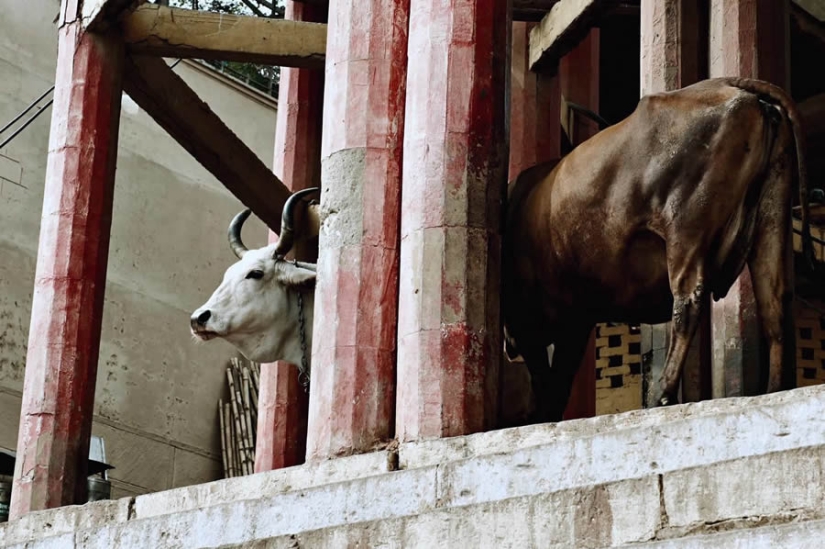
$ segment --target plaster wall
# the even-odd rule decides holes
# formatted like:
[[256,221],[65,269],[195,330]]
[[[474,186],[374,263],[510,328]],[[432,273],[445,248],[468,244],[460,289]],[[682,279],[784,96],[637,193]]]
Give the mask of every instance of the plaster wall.
[[[220,477],[220,451],[216,408],[225,384],[225,363],[234,354],[231,346],[219,341],[197,345],[188,332],[188,314],[205,301],[235,258],[226,242],[226,225],[242,205],[127,96],[123,95],[114,212],[96,397],[94,433],[105,438],[108,459],[116,468],[112,473],[114,497],[127,496],[212,480]],[[51,108],[0,152],[0,448],[15,450],[42,204]],[[0,5],[0,124],[11,119],[54,83],[58,0],[4,0]],[[183,60],[174,68],[267,165],[271,165],[276,117],[275,101],[196,63]],[[253,217],[244,232],[248,246],[266,244],[266,227]]]

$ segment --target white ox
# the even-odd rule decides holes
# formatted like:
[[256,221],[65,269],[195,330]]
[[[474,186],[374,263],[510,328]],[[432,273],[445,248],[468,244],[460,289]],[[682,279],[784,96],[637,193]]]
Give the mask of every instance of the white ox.
[[[296,192],[288,199],[283,210],[280,238],[277,244],[253,250],[248,250],[241,240],[241,228],[251,212],[247,209],[240,213],[230,223],[228,231],[229,244],[240,260],[228,268],[220,285],[205,304],[191,314],[190,325],[193,335],[204,341],[219,338],[226,340],[249,360],[264,363],[284,360],[299,366],[304,384],[308,382],[311,350],[316,264],[284,260],[284,256],[289,252],[295,239],[293,217],[296,203],[304,196],[318,190],[314,188]],[[529,379],[525,368],[504,368],[503,426],[522,424],[530,412],[532,404]],[[305,337],[305,346],[302,346],[302,330]]]
[[283,257],[289,252],[295,239],[293,218],[296,203],[309,193],[318,192],[317,187],[295,192],[284,205],[279,243],[254,250],[248,250],[241,240],[241,228],[251,212],[247,209],[236,215],[228,227],[229,245],[240,260],[227,269],[221,283],[206,303],[192,313],[190,320],[192,335],[204,341],[219,338],[226,340],[249,360],[264,363],[284,360],[300,366],[303,371],[309,367],[312,332],[316,264],[287,260]]

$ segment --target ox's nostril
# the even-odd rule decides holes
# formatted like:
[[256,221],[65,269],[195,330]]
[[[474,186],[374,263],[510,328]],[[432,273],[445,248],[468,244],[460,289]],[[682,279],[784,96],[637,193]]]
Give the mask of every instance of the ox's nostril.
[[207,310],[203,312],[197,317],[197,322],[199,325],[204,326],[211,316],[211,311]]

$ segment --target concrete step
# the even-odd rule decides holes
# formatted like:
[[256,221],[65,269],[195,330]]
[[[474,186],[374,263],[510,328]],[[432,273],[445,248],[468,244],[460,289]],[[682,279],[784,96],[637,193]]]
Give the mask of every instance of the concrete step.
[[648,543],[623,546],[634,549],[792,549],[821,549],[825,543],[825,521],[821,520],[812,521],[794,521],[784,524],[774,524],[746,529],[740,529],[712,534],[685,537],[677,539],[654,541]]
[[0,528],[0,546],[30,542],[26,547],[273,547],[288,546],[317,547],[610,547],[715,534],[723,527],[744,531],[761,524],[794,521],[816,522],[825,515],[825,386],[759,397],[731,399],[445,439],[399,445],[398,450],[388,450],[120,500],[36,513]]

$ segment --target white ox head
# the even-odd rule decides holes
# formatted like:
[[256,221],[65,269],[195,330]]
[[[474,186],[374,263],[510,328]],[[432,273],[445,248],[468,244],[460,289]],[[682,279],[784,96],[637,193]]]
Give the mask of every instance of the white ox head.
[[221,283],[206,303],[192,313],[190,323],[192,334],[204,342],[217,337],[227,341],[235,347],[249,360],[266,363],[282,359],[300,365],[302,355],[299,319],[299,295],[301,295],[306,337],[307,355],[311,344],[312,312],[314,302],[315,264],[284,260],[294,241],[293,220],[295,204],[305,195],[319,190],[312,188],[294,193],[284,206],[280,236],[277,244],[253,250],[248,250],[241,240],[242,225],[251,213],[248,209],[238,214],[231,222],[228,230],[229,244],[239,260],[227,269]]

